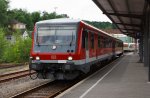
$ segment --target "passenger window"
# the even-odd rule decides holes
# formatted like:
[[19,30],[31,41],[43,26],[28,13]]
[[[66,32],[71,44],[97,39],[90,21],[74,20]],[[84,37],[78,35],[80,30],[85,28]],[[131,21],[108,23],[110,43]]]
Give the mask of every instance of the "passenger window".
[[94,49],[94,35],[95,34],[91,33],[91,48]]
[[82,36],[82,48],[85,48],[85,43],[86,39],[85,36],[86,38],[86,33],[88,33],[84,30],[83,29]]
[[108,38],[108,48],[112,47],[111,46],[111,40],[112,39]]
[[106,39],[107,38],[103,37],[103,48],[106,48]]
[[89,47],[88,46],[88,34],[89,36],[88,31],[86,31],[85,36],[85,47],[87,51]]
[[104,43],[103,40],[104,42],[102,35],[101,38],[101,43],[100,47],[103,48],[104,47]]
[[99,49],[101,46],[101,42],[100,35],[98,35],[98,45]]

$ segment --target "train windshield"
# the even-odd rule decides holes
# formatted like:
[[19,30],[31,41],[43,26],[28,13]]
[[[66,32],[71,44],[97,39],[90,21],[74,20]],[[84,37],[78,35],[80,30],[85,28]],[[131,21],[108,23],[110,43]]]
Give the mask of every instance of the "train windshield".
[[38,27],[37,32],[37,37],[36,41],[38,45],[46,45],[61,44],[75,44],[76,40],[76,36],[77,28],[76,26],[44,26],[42,27]]

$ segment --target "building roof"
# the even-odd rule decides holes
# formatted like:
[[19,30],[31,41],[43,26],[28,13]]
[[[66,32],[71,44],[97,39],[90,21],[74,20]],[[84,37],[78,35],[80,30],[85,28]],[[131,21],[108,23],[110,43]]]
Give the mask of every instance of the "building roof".
[[104,14],[106,14],[113,23],[116,24],[116,25],[122,33],[132,37],[136,38],[139,33],[142,33],[142,23],[144,16],[145,5],[146,6],[148,5],[145,2],[145,0],[93,0],[96,5],[102,10]]
[[13,18],[10,22],[10,24],[18,24],[27,25],[25,24],[20,22],[14,19]]

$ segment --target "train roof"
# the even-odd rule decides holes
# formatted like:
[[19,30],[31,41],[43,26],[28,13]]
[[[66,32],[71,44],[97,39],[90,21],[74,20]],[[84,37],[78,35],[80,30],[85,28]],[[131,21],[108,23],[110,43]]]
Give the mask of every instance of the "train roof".
[[109,36],[117,40],[123,41],[119,39],[114,37],[106,32],[93,26],[84,22],[85,21],[81,21],[81,22],[90,27],[93,28],[98,31],[104,34],[105,35]]
[[57,18],[59,19],[54,19],[44,20],[37,22],[36,21],[36,25],[45,24],[77,24],[81,22],[82,23],[88,26],[97,30],[98,31],[102,32],[104,34],[113,38],[121,41],[121,40],[116,38],[112,36],[106,32],[99,29],[89,24],[88,24],[85,22],[79,19],[75,19],[65,18]]
[[57,18],[59,19],[53,19],[40,21],[35,24],[65,24],[63,23],[68,24],[76,24],[82,21],[78,19],[62,18]]

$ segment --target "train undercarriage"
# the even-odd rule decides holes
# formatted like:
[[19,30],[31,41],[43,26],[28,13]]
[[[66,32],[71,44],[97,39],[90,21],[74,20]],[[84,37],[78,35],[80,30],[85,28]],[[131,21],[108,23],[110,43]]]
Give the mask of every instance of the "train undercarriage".
[[[41,79],[53,79],[51,78],[58,80],[70,80],[74,79],[80,75],[81,73],[85,73],[85,74],[89,72],[90,70],[91,65],[92,65],[103,62],[104,63],[105,63],[115,58],[113,57],[115,56],[111,56],[111,57],[100,60],[95,61],[91,63],[91,62],[86,64],[80,65],[76,65],[72,62],[66,63],[41,63],[40,61],[36,61],[36,63],[32,63],[30,62],[29,66],[31,71],[32,70],[33,70],[37,72],[37,77]],[[114,57],[118,57],[122,55],[122,53],[117,56]]]
[[80,71],[72,64],[47,64],[41,63],[43,64],[30,64],[30,68],[31,70],[35,70],[38,74],[37,75],[38,78],[43,79],[49,79],[53,78],[59,80],[71,80],[77,77],[78,75],[79,77]]

